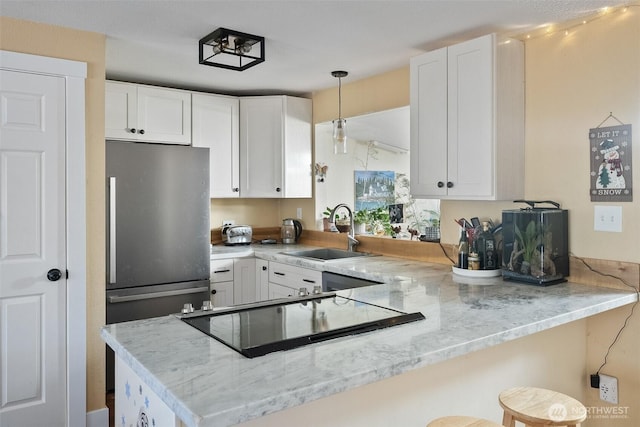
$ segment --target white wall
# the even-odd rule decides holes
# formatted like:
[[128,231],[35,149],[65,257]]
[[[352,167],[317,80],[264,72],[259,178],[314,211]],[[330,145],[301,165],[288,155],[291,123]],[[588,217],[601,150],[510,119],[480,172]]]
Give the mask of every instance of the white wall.
[[[315,208],[316,230],[322,230],[322,213],[326,207],[332,208],[341,203],[347,203],[352,210],[355,204],[354,187],[354,171],[358,170],[381,171],[393,171],[397,174],[404,174],[408,179],[410,154],[406,152],[394,152],[383,148],[370,146],[367,141],[359,141],[349,138],[347,154],[333,154],[332,127],[330,121],[315,125],[315,162],[329,167],[323,182],[319,182],[315,176]],[[415,206],[417,211],[433,210],[439,213],[439,200],[415,200]],[[402,224],[402,229],[406,231],[406,224]],[[406,200],[398,200],[398,203],[405,202]],[[409,212],[404,212],[406,217]],[[397,194],[399,189],[395,189]]]

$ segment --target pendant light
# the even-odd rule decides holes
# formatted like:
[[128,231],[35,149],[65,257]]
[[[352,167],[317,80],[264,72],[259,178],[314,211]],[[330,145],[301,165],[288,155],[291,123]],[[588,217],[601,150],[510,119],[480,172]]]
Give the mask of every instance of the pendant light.
[[347,152],[346,120],[342,118],[341,111],[341,78],[346,77],[349,73],[345,71],[333,71],[331,76],[338,78],[339,84],[339,111],[338,118],[332,122],[333,124],[333,132],[334,154],[346,154]]

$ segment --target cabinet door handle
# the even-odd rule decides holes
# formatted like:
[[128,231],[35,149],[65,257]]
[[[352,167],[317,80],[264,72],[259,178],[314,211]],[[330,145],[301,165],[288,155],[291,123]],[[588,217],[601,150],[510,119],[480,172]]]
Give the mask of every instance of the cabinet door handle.
[[131,128],[130,131],[132,133],[136,133],[136,129],[135,128]]
[[303,279],[304,282],[309,283],[315,284],[316,282],[315,280],[307,279]]
[[214,295],[218,292],[216,291],[218,290],[214,289],[212,291],[211,289],[211,294]]
[[216,270],[213,272],[214,274],[219,273],[226,273],[232,271],[229,269],[226,269],[222,270]]
[[266,266],[262,266],[262,270],[265,271],[267,270],[267,267]]
[[278,271],[274,272],[275,275],[284,276],[285,276],[285,273],[277,272]]
[[448,181],[447,184],[447,188],[452,188],[454,185],[452,182]]
[[137,132],[140,134],[144,134],[145,133],[144,129],[141,129]]
[[440,181],[437,182],[437,187],[439,188],[443,188],[444,186],[444,182]]
[[239,192],[239,188],[237,187],[235,187],[231,190],[234,192]]
[[276,192],[281,192],[281,188],[279,187],[277,187],[276,190]]

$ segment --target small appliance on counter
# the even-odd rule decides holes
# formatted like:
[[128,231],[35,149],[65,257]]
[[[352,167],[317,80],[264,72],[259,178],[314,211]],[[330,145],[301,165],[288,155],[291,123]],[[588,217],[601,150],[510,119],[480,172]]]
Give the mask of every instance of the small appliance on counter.
[[281,229],[281,236],[283,244],[293,244],[297,243],[301,235],[302,231],[302,226],[300,221],[291,218],[283,219],[283,223]]
[[[564,282],[569,274],[568,225],[568,211],[561,209],[558,203],[551,201],[538,201],[516,200],[515,203],[526,203],[530,207],[502,212],[503,254],[503,279],[517,281],[543,286]],[[542,203],[551,204],[554,208],[543,208],[535,206]]]
[[252,227],[248,225],[234,225],[232,226],[226,226],[222,228],[222,237],[224,244],[229,246],[240,245],[248,245],[252,243]]

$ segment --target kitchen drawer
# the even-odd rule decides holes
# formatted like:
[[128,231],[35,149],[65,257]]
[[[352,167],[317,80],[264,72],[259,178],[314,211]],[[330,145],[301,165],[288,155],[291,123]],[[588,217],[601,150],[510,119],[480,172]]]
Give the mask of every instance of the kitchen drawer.
[[278,284],[292,288],[297,289],[304,287],[310,291],[313,290],[314,286],[322,286],[322,272],[310,269],[274,262],[269,262],[269,282]]
[[222,260],[216,260],[210,262],[210,282],[214,283],[221,282],[234,281],[234,259],[224,259]]

